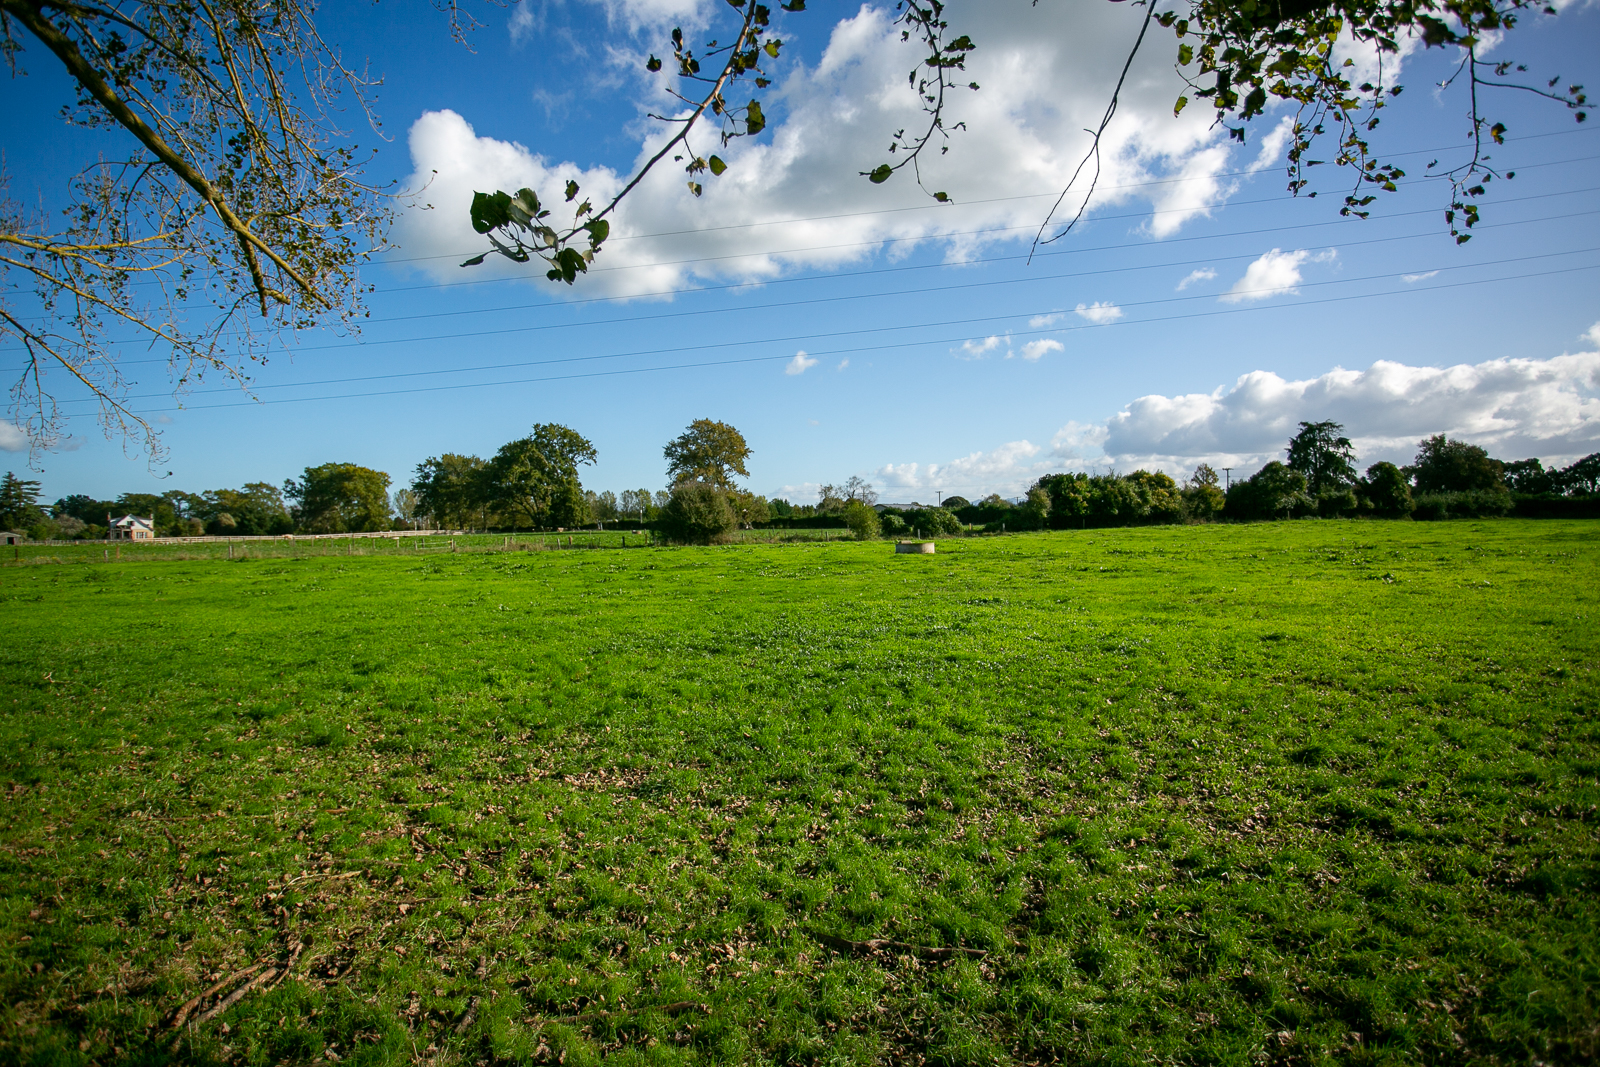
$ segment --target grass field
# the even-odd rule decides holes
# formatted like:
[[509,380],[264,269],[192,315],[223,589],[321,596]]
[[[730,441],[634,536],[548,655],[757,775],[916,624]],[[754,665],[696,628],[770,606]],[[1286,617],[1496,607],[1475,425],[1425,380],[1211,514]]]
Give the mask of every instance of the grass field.
[[0,569],[0,850],[0,1061],[26,1063],[152,1062],[727,1063],[1574,1063],[1600,1055],[1600,627],[1600,525],[1506,520],[1478,523],[1326,522],[1087,531],[941,542],[938,556],[894,556],[886,543],[15,566]]

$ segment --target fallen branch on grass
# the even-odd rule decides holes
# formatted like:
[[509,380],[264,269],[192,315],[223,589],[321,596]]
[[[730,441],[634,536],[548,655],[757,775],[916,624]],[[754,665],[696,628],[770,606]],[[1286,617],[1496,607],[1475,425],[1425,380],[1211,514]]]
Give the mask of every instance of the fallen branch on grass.
[[212,1008],[196,1019],[196,1025],[207,1022],[219,1015],[241,999],[254,989],[273,978],[279,972],[274,968],[267,968],[247,983],[234,991]]
[[481,996],[473,996],[466,1011],[455,1028],[455,1034],[459,1036],[465,1033],[475,1019],[481,1002]]
[[180,1007],[175,1014],[169,1026],[170,1031],[180,1029],[194,1010],[206,999],[239,980],[260,970],[265,965],[257,964],[251,967],[237,972],[219,981]]
[[862,941],[855,941],[823,933],[813,933],[813,937],[818,941],[841,952],[861,954],[876,954],[893,951],[910,954],[922,959],[938,960],[962,957],[980,959],[987,957],[987,951],[973,948],[924,946],[883,939],[873,939]]

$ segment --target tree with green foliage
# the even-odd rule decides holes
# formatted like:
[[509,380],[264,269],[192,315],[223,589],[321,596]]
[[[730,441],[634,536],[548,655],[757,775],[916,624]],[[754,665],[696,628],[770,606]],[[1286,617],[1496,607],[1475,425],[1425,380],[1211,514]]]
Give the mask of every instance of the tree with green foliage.
[[530,435],[503,445],[483,470],[484,498],[521,525],[540,528],[576,526],[588,520],[588,508],[580,478],[579,466],[594,464],[598,455],[592,443],[574,430],[558,424],[535,424]]
[[1409,516],[1415,507],[1408,480],[1402,470],[1394,464],[1386,461],[1379,461],[1368,468],[1360,488],[1360,495],[1375,514],[1390,518],[1401,518]]
[[0,483],[0,528],[18,531],[26,531],[44,522],[47,516],[44,510],[37,502],[41,486],[38,481],[18,478],[13,472],[8,471]]
[[411,487],[416,495],[419,514],[429,517],[435,528],[456,529],[475,525],[481,509],[484,495],[483,472],[486,462],[475,456],[447,453],[424,460],[416,468]]
[[685,432],[664,447],[669,483],[676,484],[681,481],[704,482],[725,490],[734,487],[733,476],[749,477],[746,461],[752,452],[741,433],[731,425],[706,418],[693,421]]
[[1442,433],[1423,440],[1411,465],[1404,469],[1419,493],[1442,493],[1504,490],[1504,465],[1490,457],[1484,448],[1458,440],[1450,440]]
[[1302,422],[1298,433],[1290,441],[1287,450],[1287,466],[1300,473],[1305,479],[1308,493],[1314,497],[1338,493],[1352,487],[1358,479],[1354,464],[1355,454],[1352,442],[1342,434],[1343,426],[1334,421]]
[[390,529],[389,475],[351,463],[334,462],[306,468],[301,478],[286,480],[283,495],[294,504],[293,513],[297,526],[306,532],[321,533],[369,532]]
[[248,536],[284,534],[293,531],[293,522],[279,489],[269,482],[245,483],[241,489],[218,489],[202,494],[203,505],[198,511],[206,532],[218,536]]
[[852,500],[844,507],[843,516],[846,525],[858,540],[866,541],[879,538],[882,527],[879,514],[872,506],[859,500]]
[[1226,495],[1226,513],[1230,518],[1249,519],[1278,519],[1290,517],[1295,511],[1309,509],[1315,504],[1306,492],[1306,483],[1303,475],[1280,461],[1271,461],[1248,479],[1235,482]]
[[1186,481],[1181,493],[1186,514],[1191,519],[1206,521],[1214,519],[1221,514],[1225,506],[1225,495],[1219,484],[1220,479],[1215,470],[1209,464],[1201,463]]
[[623,516],[630,516],[640,523],[645,521],[647,514],[654,507],[651,492],[645,488],[636,490],[624,490],[620,496],[618,508]]
[[710,544],[725,539],[736,528],[737,518],[729,502],[727,491],[721,486],[707,481],[680,481],[674,485],[670,498],[660,517],[661,530],[671,539],[689,544]]

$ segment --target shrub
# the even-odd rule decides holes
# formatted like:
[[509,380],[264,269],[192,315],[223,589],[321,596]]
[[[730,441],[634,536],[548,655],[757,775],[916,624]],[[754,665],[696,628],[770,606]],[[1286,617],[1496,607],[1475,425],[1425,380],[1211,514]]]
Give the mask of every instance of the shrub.
[[1378,515],[1394,518],[1401,518],[1411,514],[1415,506],[1407,479],[1401,469],[1389,462],[1379,462],[1368,468],[1365,479],[1361,484],[1361,494],[1368,506]]
[[894,537],[903,535],[908,529],[907,523],[898,512],[887,511],[880,516],[880,527],[882,536]]
[[952,513],[941,508],[923,508],[908,516],[908,523],[915,530],[926,536],[934,536],[959,533],[961,528],[960,522]]
[[872,540],[880,535],[880,518],[873,508],[858,501],[851,501],[844,510],[845,522],[858,540]]
[[1304,510],[1313,504],[1305,492],[1305,480],[1303,475],[1278,461],[1272,461],[1249,478],[1235,483],[1226,495],[1226,513],[1230,518],[1243,520],[1285,518],[1298,510]]
[[1504,516],[1512,510],[1513,502],[1511,495],[1503,490],[1478,490],[1457,492],[1421,493],[1415,499],[1414,518],[1435,521],[1453,518],[1475,518]]
[[1354,513],[1358,508],[1358,500],[1354,491],[1348,487],[1340,489],[1325,491],[1316,498],[1316,508],[1319,515],[1326,518],[1333,518]]
[[661,530],[671,539],[687,543],[708,544],[724,539],[735,528],[736,518],[725,494],[715,486],[702,482],[684,482],[675,486],[660,519]]

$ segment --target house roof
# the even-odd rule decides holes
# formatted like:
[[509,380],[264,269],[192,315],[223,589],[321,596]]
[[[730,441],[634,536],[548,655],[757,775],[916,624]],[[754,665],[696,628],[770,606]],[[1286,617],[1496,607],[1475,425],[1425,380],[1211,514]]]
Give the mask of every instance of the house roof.
[[112,525],[116,527],[131,527],[135,526],[147,529],[153,529],[153,519],[148,519],[130,515],[125,515],[112,521]]

